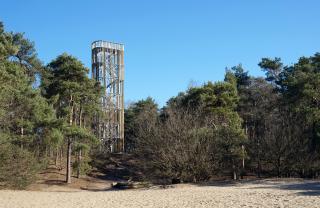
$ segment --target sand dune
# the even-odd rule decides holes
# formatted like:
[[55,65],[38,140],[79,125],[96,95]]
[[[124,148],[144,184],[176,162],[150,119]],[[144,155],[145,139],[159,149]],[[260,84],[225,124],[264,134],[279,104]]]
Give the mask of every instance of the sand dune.
[[20,191],[4,190],[0,191],[0,207],[13,208],[23,207],[26,208],[56,208],[64,207],[68,208],[113,207],[127,207],[131,208],[142,207],[151,207],[155,208],[162,207],[291,207],[295,207],[320,208],[320,182],[314,181],[291,181],[263,180],[261,181],[242,182],[236,184],[224,183],[220,183],[200,185],[179,185],[173,188],[169,188],[163,189],[158,187],[141,190],[127,190],[117,191],[113,190],[95,191],[88,191],[72,189],[51,188],[50,191],[41,192],[37,191]]

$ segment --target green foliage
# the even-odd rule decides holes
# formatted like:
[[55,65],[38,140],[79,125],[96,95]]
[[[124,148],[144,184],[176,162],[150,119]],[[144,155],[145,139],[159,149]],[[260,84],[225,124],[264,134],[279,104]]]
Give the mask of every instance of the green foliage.
[[155,121],[158,115],[158,107],[154,100],[150,97],[146,98],[148,99],[138,101],[138,102],[134,103],[128,107],[125,111],[125,116],[124,114],[125,120],[125,148],[126,152],[130,152],[135,148],[137,137],[137,129],[141,126],[146,126],[148,121],[144,120],[145,116],[154,121]]
[[12,45],[13,39],[12,34],[8,33],[4,31],[4,26],[2,22],[0,22],[0,60],[5,60],[9,58],[11,56],[17,54],[18,50],[19,50],[17,46],[13,44]]
[[56,128],[53,128],[47,131],[45,135],[47,140],[47,144],[50,146],[56,147],[56,148],[61,146],[63,142],[64,137],[63,132],[60,132],[62,131]]
[[99,142],[95,135],[91,132],[86,129],[76,126],[69,126],[64,129],[65,133],[66,136],[72,138],[76,138],[76,141],[81,142],[87,141],[93,144],[97,144]]
[[22,189],[36,180],[36,173],[40,170],[41,166],[40,164],[33,155],[33,154],[26,150],[20,148],[14,145],[6,144],[8,145],[0,145],[0,188],[7,188],[7,187],[19,189]]
[[281,59],[276,57],[277,58],[272,59],[266,58],[262,58],[261,62],[258,65],[262,68],[265,73],[266,71],[266,80],[271,82],[275,84],[279,84],[280,78],[280,74],[283,67],[283,65],[281,61]]
[[40,70],[41,65],[36,56],[33,43],[23,37],[21,33],[6,33],[1,22],[0,27],[0,133],[0,147],[1,151],[0,164],[1,185],[6,187],[23,188],[34,180],[35,175],[41,166],[40,158],[46,145],[45,139],[45,133],[51,129],[50,125],[55,122],[56,118],[53,108],[47,102],[45,98],[41,96],[39,90],[32,88],[35,73]]
[[320,139],[319,135],[320,115],[320,54],[318,53],[312,57],[308,58],[303,57],[298,60],[300,61],[293,66],[285,68],[283,72],[282,85],[284,98],[288,103],[293,112],[298,116],[303,119],[304,125],[308,132],[309,132],[307,136],[309,139],[309,149],[313,151],[316,150],[317,158],[320,150]]
[[180,94],[177,98],[172,98],[168,104],[171,106],[181,107],[194,109],[201,108],[206,112],[210,112],[214,111],[217,112],[224,109],[228,109],[231,110],[235,108],[238,100],[237,91],[233,83],[227,82],[218,82],[214,84],[209,82],[201,87],[195,87],[188,90],[185,94]]
[[[55,109],[56,115],[62,122],[59,129],[63,134],[66,141],[67,142],[58,144],[67,144],[67,157],[70,162],[72,158],[70,154],[72,145],[81,143],[83,147],[89,148],[97,145],[99,142],[95,135],[97,129],[94,129],[95,121],[97,115],[100,111],[100,99],[102,90],[100,86],[96,81],[89,79],[87,75],[88,69],[78,60],[74,57],[64,53],[48,64],[47,68],[42,73],[42,78],[41,89],[42,93],[49,101]],[[67,182],[70,183],[71,177],[71,171],[70,163],[67,163]],[[79,153],[82,149],[79,146],[75,148]],[[82,169],[86,167],[85,164],[78,167]],[[79,157],[77,163],[81,164],[82,162]],[[79,175],[82,170],[78,170]]]
[[[80,163],[80,175],[84,175],[88,174],[92,170],[92,166],[90,164],[91,161],[90,158],[87,157],[83,159],[80,161],[81,165]],[[74,172],[78,171],[79,166],[79,161],[75,161],[72,165],[73,170]]]

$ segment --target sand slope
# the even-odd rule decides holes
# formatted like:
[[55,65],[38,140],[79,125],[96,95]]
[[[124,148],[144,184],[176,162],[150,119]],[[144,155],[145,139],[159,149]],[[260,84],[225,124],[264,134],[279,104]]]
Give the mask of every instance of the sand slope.
[[51,208],[58,207],[74,208],[105,207],[128,207],[132,208],[141,207],[239,207],[302,207],[313,208],[320,207],[320,182],[314,181],[291,181],[264,180],[260,181],[243,182],[235,184],[225,183],[218,183],[211,185],[180,185],[174,188],[163,189],[158,187],[149,189],[139,190],[131,190],[117,191],[108,189],[104,191],[87,191],[75,189],[71,189],[51,188],[50,191],[41,192],[37,191],[18,191],[4,190],[0,191],[0,207],[13,208],[21,207],[28,208],[42,208],[47,207]]

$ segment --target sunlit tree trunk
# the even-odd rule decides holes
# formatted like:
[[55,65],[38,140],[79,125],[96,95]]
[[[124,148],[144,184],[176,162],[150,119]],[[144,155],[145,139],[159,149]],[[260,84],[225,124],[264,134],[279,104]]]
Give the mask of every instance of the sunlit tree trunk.
[[[82,152],[80,147],[78,154],[78,161],[77,174],[77,178],[80,178],[81,168]],[[82,107],[80,107],[79,120],[79,126],[81,129],[82,125],[82,113],[83,115],[82,111]]]
[[71,150],[72,152],[71,145],[71,138],[68,138],[67,156],[67,172],[66,181],[67,183],[71,183],[71,173],[72,175],[71,170]]
[[[71,183],[71,176],[72,172],[71,167],[71,163],[72,143],[70,136],[68,139],[67,152],[67,166],[66,181],[67,183]],[[69,123],[70,127],[72,126],[73,122],[73,109],[74,111],[73,98],[71,94],[70,99],[70,106],[71,104],[70,116]]]

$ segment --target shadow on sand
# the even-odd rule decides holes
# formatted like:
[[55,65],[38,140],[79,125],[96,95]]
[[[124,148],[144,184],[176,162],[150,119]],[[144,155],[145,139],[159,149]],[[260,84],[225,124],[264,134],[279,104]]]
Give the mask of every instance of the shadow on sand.
[[80,187],[81,190],[95,192],[104,192],[113,191],[111,192],[116,191],[124,191],[121,189],[117,189],[112,187],[106,188],[92,188],[84,187]]
[[302,183],[284,184],[280,185],[280,189],[287,190],[293,190],[298,191],[297,193],[298,195],[309,196],[320,196],[320,182],[318,181],[305,181]]
[[296,179],[298,180],[272,179],[252,179],[254,180],[233,181],[231,180],[217,181],[206,183],[202,183],[196,185],[203,186],[211,186],[230,187],[234,186],[237,187],[241,187],[241,185],[258,185],[250,189],[271,189],[290,190],[295,191],[297,195],[308,196],[320,196],[320,181],[310,180]]

